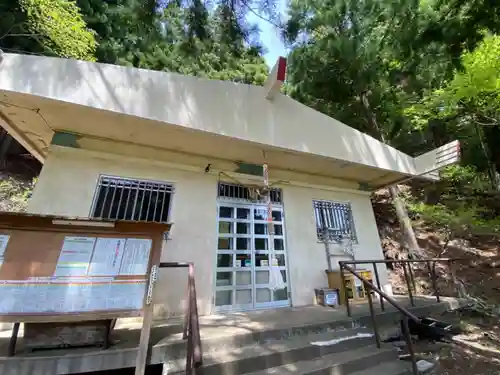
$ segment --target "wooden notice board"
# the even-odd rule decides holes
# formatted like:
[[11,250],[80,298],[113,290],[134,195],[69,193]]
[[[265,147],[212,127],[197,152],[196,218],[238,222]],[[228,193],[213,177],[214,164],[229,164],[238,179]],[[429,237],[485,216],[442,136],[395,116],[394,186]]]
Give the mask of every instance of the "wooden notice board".
[[141,315],[143,311],[151,266],[159,263],[164,233],[170,230],[170,224],[91,220],[87,219],[10,213],[0,213],[0,322],[40,322],[92,320]]

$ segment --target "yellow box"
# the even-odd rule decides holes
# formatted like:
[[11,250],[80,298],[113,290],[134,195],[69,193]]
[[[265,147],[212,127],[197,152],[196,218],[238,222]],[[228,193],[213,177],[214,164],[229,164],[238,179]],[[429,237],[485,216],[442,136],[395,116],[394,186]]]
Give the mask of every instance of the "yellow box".
[[[367,294],[366,289],[364,285],[361,280],[356,277],[352,274],[348,272],[344,272],[344,277],[346,282],[346,286],[348,297],[350,301],[359,302],[367,300]],[[345,294],[340,271],[326,271],[328,280],[328,287],[331,289],[339,289],[339,302],[341,305],[345,304]],[[373,282],[372,272],[368,270],[356,270],[356,272],[369,281]]]

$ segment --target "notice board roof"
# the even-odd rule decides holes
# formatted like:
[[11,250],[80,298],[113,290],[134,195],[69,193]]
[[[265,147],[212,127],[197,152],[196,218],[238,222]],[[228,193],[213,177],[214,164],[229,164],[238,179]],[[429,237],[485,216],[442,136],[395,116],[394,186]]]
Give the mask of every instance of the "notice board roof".
[[144,306],[144,296],[151,267],[159,263],[164,240],[164,233],[170,231],[171,223],[158,223],[102,220],[46,215],[0,212],[0,283],[2,298],[0,302],[0,321],[46,322],[52,321],[92,320],[114,317],[139,316]]
[[68,230],[68,226],[73,231],[85,230],[88,231],[90,227],[95,232],[116,232],[149,233],[168,232],[172,226],[172,222],[166,223],[160,223],[137,221],[94,219],[83,217],[75,217],[26,213],[4,212],[0,212],[0,228],[19,228],[36,230],[42,228],[56,231],[60,229]]

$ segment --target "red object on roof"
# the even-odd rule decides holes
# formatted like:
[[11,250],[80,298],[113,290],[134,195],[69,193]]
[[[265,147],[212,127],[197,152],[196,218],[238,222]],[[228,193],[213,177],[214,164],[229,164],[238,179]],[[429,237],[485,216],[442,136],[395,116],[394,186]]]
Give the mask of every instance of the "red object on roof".
[[282,86],[285,81],[286,75],[286,65],[287,61],[285,57],[279,57],[277,62],[271,70],[265,83],[264,86],[266,89],[266,98],[270,100],[274,99],[275,95],[279,92]]

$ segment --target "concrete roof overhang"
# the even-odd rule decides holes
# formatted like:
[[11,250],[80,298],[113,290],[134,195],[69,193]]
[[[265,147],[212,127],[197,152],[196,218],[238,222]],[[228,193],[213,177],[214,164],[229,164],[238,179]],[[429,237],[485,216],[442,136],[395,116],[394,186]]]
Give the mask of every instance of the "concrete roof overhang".
[[201,79],[174,74],[64,59],[6,54],[0,66],[0,126],[4,127],[40,161],[44,162],[51,144],[138,157],[188,160],[203,169],[208,163],[233,172],[242,167],[241,163],[256,164],[269,163],[271,178],[273,169],[323,179],[326,184],[342,181],[363,190],[371,190],[413,177],[433,168],[433,157],[422,166],[413,158],[281,94],[275,95],[272,101],[267,100],[264,87]]

